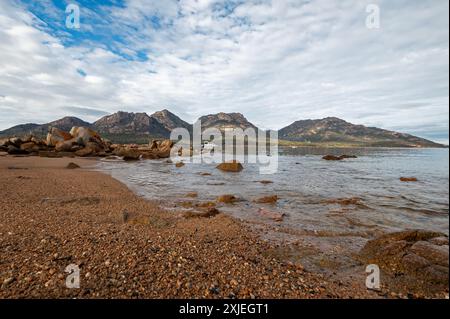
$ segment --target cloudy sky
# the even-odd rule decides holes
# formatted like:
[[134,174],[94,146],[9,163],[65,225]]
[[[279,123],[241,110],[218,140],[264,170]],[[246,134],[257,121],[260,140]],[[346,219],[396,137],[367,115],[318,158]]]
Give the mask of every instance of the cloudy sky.
[[[44,123],[70,114],[89,121],[119,110],[151,113],[166,107],[191,123],[201,115],[220,112],[241,112],[251,121],[262,128],[278,129],[296,120],[334,116],[356,123],[406,132],[448,144],[449,99],[449,2],[445,0],[335,0],[223,0],[186,0],[32,1],[0,0],[0,129],[27,122]],[[80,29],[67,28],[65,10],[68,4],[77,4],[80,9]],[[380,28],[367,28],[367,5],[376,3],[380,10]]]

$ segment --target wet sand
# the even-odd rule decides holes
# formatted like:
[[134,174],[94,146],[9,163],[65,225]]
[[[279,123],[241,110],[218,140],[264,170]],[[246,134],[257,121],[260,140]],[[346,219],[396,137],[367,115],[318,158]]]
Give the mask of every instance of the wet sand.
[[[210,218],[184,218],[182,213],[164,210],[160,205],[136,196],[123,184],[104,174],[87,170],[96,162],[90,159],[22,157],[1,156],[0,161],[1,188],[0,193],[0,286],[0,298],[289,298],[368,298],[379,297],[376,293],[367,291],[362,282],[346,283],[331,281],[321,275],[305,271],[302,265],[284,261],[279,252],[286,248],[260,239],[255,230],[222,213]],[[64,270],[70,263],[80,266],[81,280],[80,289],[68,289],[65,284],[67,274]],[[82,168],[73,170],[65,168],[69,162],[76,162]]]

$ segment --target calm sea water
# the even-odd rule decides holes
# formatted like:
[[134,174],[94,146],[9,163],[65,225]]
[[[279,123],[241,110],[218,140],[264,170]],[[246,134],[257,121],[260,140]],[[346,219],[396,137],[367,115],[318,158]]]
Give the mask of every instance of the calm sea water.
[[[260,175],[257,164],[245,164],[245,169],[239,173],[225,173],[216,169],[214,164],[187,164],[183,167],[177,168],[163,160],[146,160],[129,163],[118,161],[102,161],[97,168],[108,173],[128,186],[138,194],[150,199],[168,201],[174,205],[178,202],[192,200],[185,196],[190,192],[197,192],[200,196],[194,201],[211,201],[221,194],[233,194],[241,198],[240,202],[230,205],[221,205],[220,210],[251,222],[265,223],[289,227],[300,231],[315,232],[328,232],[336,234],[360,233],[378,231],[393,231],[411,228],[419,228],[449,233],[449,149],[349,149],[285,148],[280,150],[278,172],[271,175]],[[285,213],[286,217],[280,224],[265,217],[258,212],[260,208]],[[335,162],[320,159],[323,154],[356,154],[358,158]],[[259,197],[273,194],[278,195],[280,199],[276,205],[268,205],[256,204],[253,200]],[[333,202],[334,199],[359,197],[359,205],[343,205]],[[406,183],[399,180],[401,176],[418,178],[418,182]],[[262,185],[259,180],[271,180],[272,184]],[[203,171],[212,176],[202,176]]]

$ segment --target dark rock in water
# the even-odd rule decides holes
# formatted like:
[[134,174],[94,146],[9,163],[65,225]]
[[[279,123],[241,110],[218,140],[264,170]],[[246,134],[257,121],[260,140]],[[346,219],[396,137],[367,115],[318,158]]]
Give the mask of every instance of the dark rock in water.
[[235,160],[231,161],[222,163],[215,167],[223,171],[230,172],[239,172],[243,170],[243,167],[241,163]]
[[339,161],[344,159],[357,158],[357,156],[351,155],[342,155],[338,156],[332,155],[326,155],[322,157],[322,159],[330,161]]
[[199,175],[204,176],[210,176],[213,174],[206,172],[200,172]]
[[417,182],[418,180],[417,178],[413,177],[400,177],[400,181],[405,182]]
[[68,169],[76,169],[81,167],[77,164],[72,162],[71,162],[65,167]]
[[342,158],[338,156],[330,155],[326,155],[321,158],[328,161],[337,161],[342,160]]
[[[393,276],[400,274],[406,276],[404,279],[409,281],[408,285],[417,286],[421,289],[448,289],[449,261],[449,253],[448,238],[445,234],[421,230],[409,230],[405,231],[387,234],[375,239],[368,241],[359,254],[366,263],[377,264],[381,270]],[[440,244],[434,242],[439,238]],[[442,240],[447,238],[447,244]]]
[[183,162],[179,162],[174,165],[178,168],[179,168],[183,167],[185,164]]
[[274,181],[266,180],[260,180],[259,183],[264,184],[262,185],[272,184],[273,182]]

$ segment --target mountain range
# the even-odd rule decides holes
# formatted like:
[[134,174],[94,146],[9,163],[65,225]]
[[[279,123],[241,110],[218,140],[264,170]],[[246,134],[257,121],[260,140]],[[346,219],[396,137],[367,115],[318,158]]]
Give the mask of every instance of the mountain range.
[[[0,137],[20,136],[29,134],[44,137],[50,127],[56,127],[68,131],[74,126],[82,126],[91,128],[97,131],[106,138],[116,143],[148,143],[150,138],[168,138],[172,129],[182,127],[192,132],[192,124],[188,123],[166,109],[148,115],[144,113],[133,113],[120,111],[103,117],[93,123],[89,123],[75,117],[67,117],[45,124],[38,124],[30,123],[15,126],[0,132]],[[352,124],[336,117],[328,117],[323,119],[311,120],[299,120],[279,130],[279,139],[294,144],[321,145],[341,145],[375,147],[445,147],[444,145],[425,139],[408,134],[391,131],[378,128]],[[203,129],[214,127],[223,130],[230,128],[257,128],[240,113],[218,113],[200,117]]]

